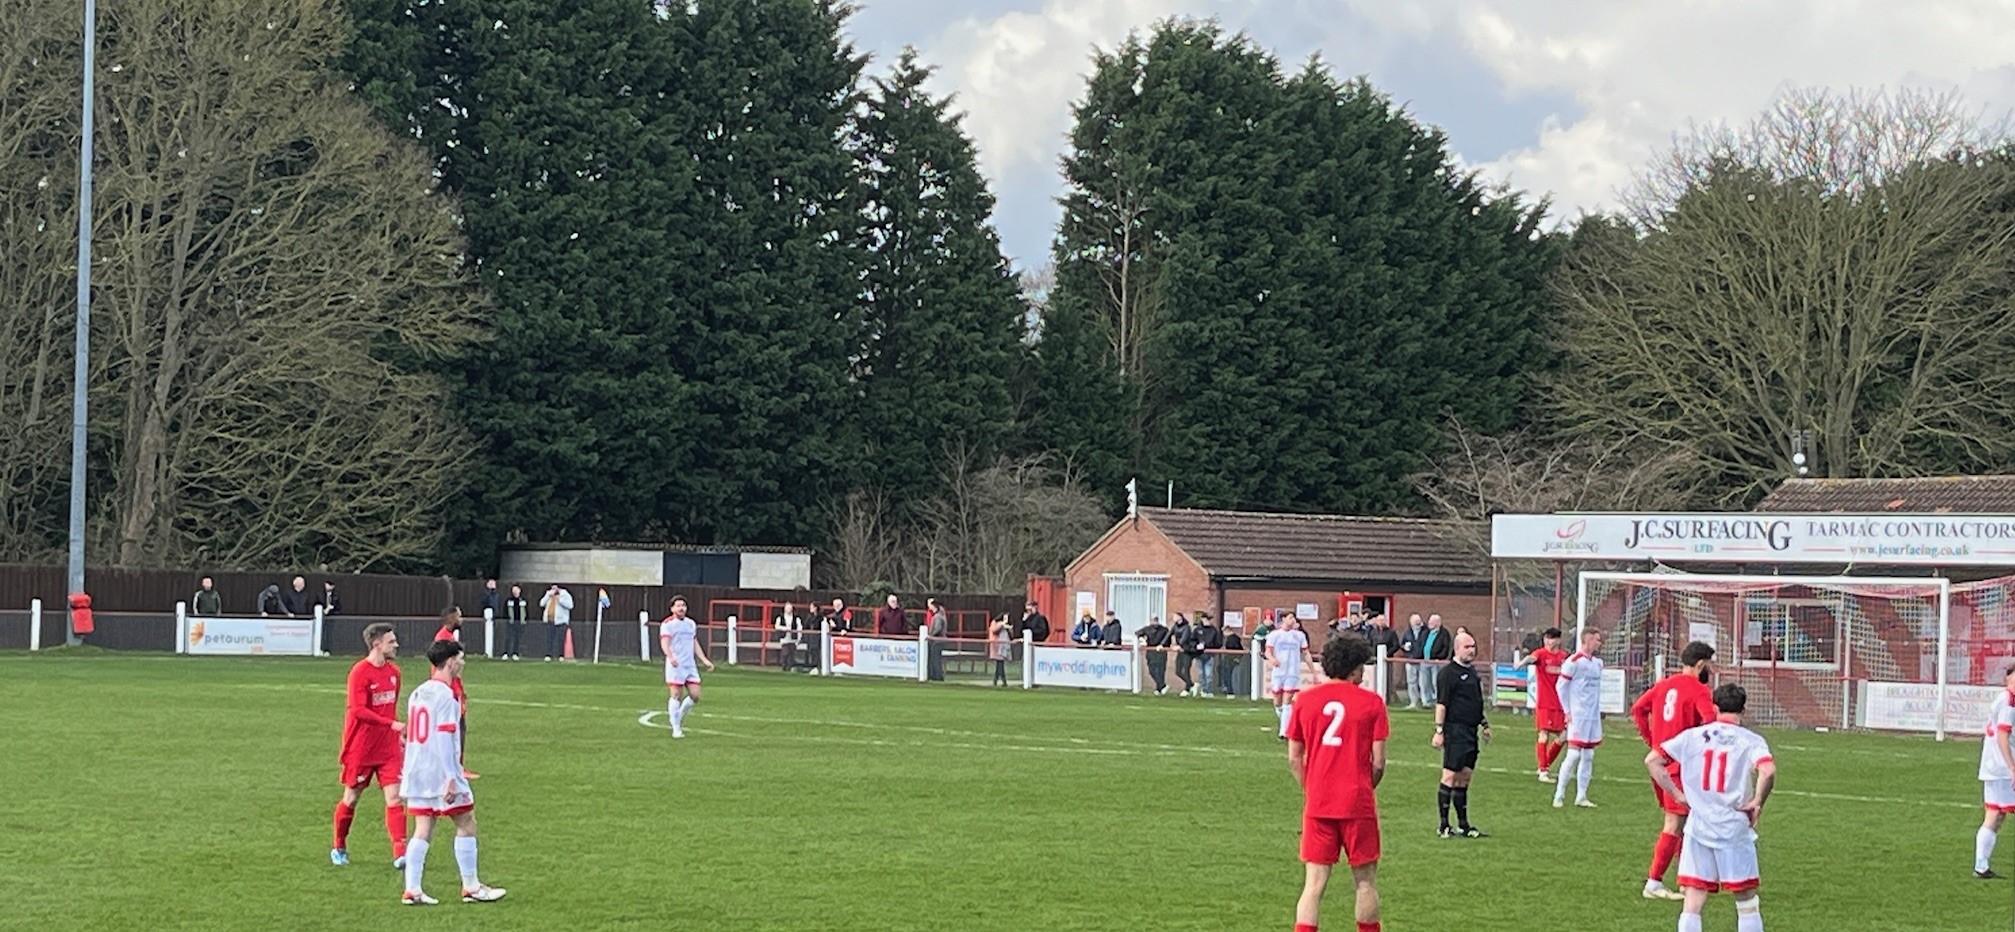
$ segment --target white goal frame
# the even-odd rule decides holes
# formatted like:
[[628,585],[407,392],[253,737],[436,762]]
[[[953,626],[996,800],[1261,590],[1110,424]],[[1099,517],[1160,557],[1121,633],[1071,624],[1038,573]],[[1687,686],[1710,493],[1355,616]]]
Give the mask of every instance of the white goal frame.
[[[1936,593],[1938,626],[1936,741],[1946,738],[1946,710],[1948,691],[1952,582],[1944,576],[1842,576],[1672,573],[1588,570],[1577,575],[1575,632],[1577,640],[1586,625],[1590,606],[1588,600],[1590,581],[1643,582],[1670,589],[1692,582],[1721,585],[1792,586],[1798,585],[1842,588],[1879,587],[1904,588]],[[1844,656],[1840,662],[1843,678],[1849,673],[1851,656]]]

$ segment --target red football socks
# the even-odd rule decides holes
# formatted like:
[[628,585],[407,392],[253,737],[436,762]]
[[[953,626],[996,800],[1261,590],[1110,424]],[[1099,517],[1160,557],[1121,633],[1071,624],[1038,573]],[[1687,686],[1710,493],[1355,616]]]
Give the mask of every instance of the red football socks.
[[1539,770],[1549,769],[1551,760],[1550,746],[1543,739],[1535,743],[1535,757]]
[[1674,859],[1679,855],[1682,845],[1682,836],[1661,831],[1656,845],[1648,879],[1661,882]]
[[404,855],[407,836],[407,813],[405,805],[387,806],[385,813],[385,821],[387,832],[391,840],[395,858]]
[[1310,923],[1301,923],[1297,922],[1294,928],[1295,932],[1318,932],[1318,928],[1316,924]]
[[1358,932],[1381,932],[1381,923],[1376,921],[1371,922],[1361,922],[1357,923]]
[[355,814],[355,807],[339,802],[335,808],[334,817],[334,839],[332,847],[336,849],[345,849],[347,845],[347,839]]

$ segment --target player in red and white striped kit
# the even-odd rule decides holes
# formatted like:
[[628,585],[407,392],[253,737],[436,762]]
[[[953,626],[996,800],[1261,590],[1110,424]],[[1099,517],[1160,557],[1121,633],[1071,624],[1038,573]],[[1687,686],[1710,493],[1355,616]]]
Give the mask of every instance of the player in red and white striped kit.
[[2015,750],[2011,750],[2011,731],[2015,731],[2015,663],[2004,668],[2004,690],[1994,700],[1984,729],[1982,753],[1978,775],[1983,785],[1984,820],[1976,835],[1975,878],[1988,880],[2001,878],[1991,867],[1991,860],[2000,827],[2008,813],[2015,811],[2015,777]]
[[1739,725],[1747,694],[1738,684],[1724,684],[1712,693],[1718,713],[1714,722],[1687,730],[1649,753],[1645,761],[1653,780],[1666,795],[1683,800],[1688,812],[1679,864],[1679,880],[1685,902],[1677,925],[1678,932],[1702,932],[1701,914],[1709,894],[1726,891],[1735,897],[1738,932],[1763,932],[1758,893],[1760,878],[1755,842],[1760,813],[1774,786],[1776,770],[1768,744],[1760,735]]
[[407,738],[402,766],[408,808],[416,820],[413,835],[407,846],[403,902],[408,905],[434,905],[439,902],[422,891],[421,883],[435,819],[448,818],[455,826],[454,852],[461,878],[463,902],[491,902],[502,898],[506,891],[481,884],[477,871],[477,826],[473,815],[474,799],[460,763],[461,704],[448,683],[462,674],[465,662],[459,642],[439,639],[428,648],[432,677],[413,691],[408,701]]

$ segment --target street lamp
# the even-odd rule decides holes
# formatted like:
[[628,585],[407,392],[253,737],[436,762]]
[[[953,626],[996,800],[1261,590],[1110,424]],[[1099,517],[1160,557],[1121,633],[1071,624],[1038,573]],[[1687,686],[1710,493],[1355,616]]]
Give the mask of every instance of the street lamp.
[[1812,443],[1810,431],[1800,430],[1793,432],[1791,437],[1792,451],[1791,461],[1798,477],[1803,478],[1809,476],[1810,471],[1808,451]]

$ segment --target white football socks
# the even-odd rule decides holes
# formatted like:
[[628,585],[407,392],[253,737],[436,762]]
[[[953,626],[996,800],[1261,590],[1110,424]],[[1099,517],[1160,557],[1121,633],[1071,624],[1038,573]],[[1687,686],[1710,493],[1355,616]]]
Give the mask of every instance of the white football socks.
[[[1556,803],[1564,803],[1565,796],[1570,780],[1580,775],[1579,763],[1585,754],[1583,749],[1570,747],[1565,753],[1555,785],[1554,799]],[[1580,796],[1585,799],[1585,787]]]
[[406,851],[405,876],[405,893],[421,893],[421,883],[424,871],[424,866],[430,845],[429,839],[416,837],[409,840]]
[[457,836],[454,841],[454,851],[464,890],[475,890],[481,886],[477,870],[477,839],[473,836]]
[[680,700],[675,698],[668,698],[667,707],[668,717],[671,723],[675,725],[679,724],[681,718],[682,708]]
[[1753,896],[1747,899],[1736,901],[1738,924],[1738,932],[1762,932],[1764,926],[1760,911],[1760,896]]
[[1702,932],[1703,928],[1702,918],[1700,914],[1681,912],[1679,916],[1677,927],[1678,932]]
[[682,724],[684,719],[689,713],[696,701],[689,695],[684,698],[680,701],[678,714],[677,715],[678,721]]
[[1976,847],[1975,872],[1983,872],[1989,869],[1993,852],[1996,846],[1998,831],[1981,826],[1976,833]]
[[1276,706],[1276,713],[1279,724],[1279,735],[1285,736],[1287,729],[1291,709],[1291,705],[1285,704]]
[[1592,776],[1594,748],[1581,749],[1579,761],[1577,798],[1578,802],[1587,802]]

